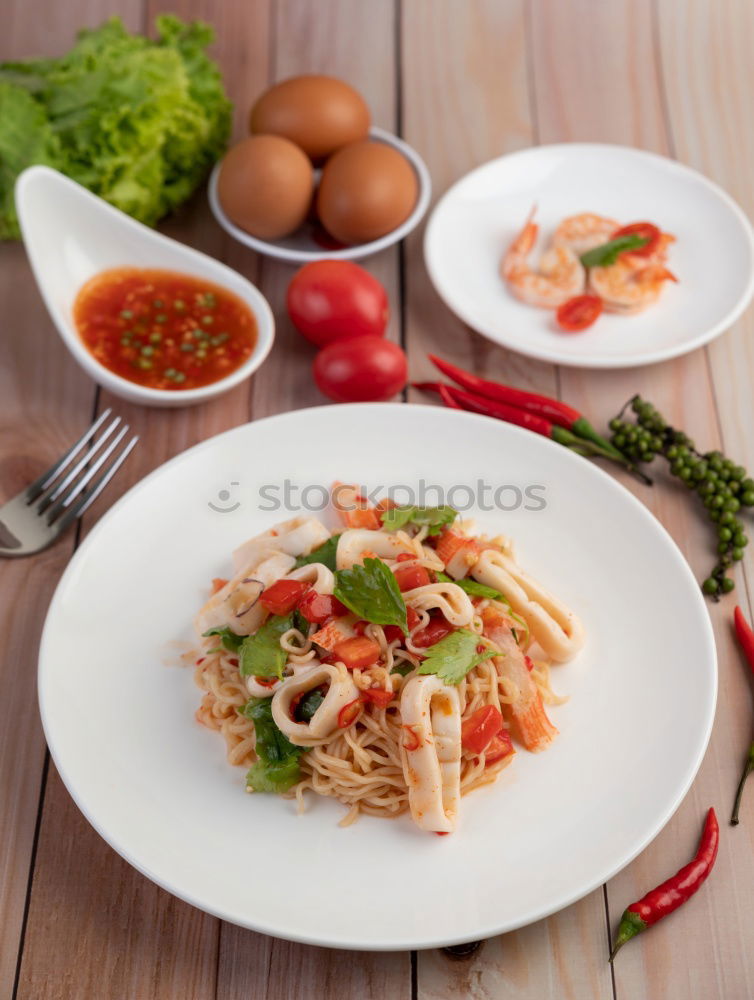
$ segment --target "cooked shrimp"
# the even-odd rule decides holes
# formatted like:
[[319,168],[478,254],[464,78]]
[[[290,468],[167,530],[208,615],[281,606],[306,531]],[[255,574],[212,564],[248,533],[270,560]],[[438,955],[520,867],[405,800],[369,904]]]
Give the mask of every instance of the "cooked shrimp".
[[645,255],[624,252],[620,258],[638,268],[658,264],[664,264],[668,258],[668,251],[669,247],[677,238],[671,234],[662,232],[660,236],[659,243],[652,253]]
[[502,651],[500,656],[495,657],[494,662],[501,677],[510,681],[514,689],[514,694],[510,709],[514,729],[528,750],[535,752],[545,749],[559,732],[547,717],[539,690],[528,668],[524,655],[518,645],[509,624],[504,615],[492,606],[487,606],[482,613],[484,635],[493,641]]
[[556,308],[570,298],[583,292],[585,283],[585,272],[576,254],[568,246],[554,246],[542,255],[538,272],[531,269],[528,260],[537,238],[538,226],[533,220],[534,208],[524,226],[505,253],[500,266],[500,273],[516,297],[530,305],[545,308]]
[[557,228],[553,237],[553,246],[564,246],[569,248],[578,256],[610,240],[620,224],[615,220],[592,213],[582,213],[564,219]]
[[610,266],[592,268],[589,273],[589,286],[591,291],[602,299],[606,310],[614,313],[629,314],[638,313],[657,301],[667,280],[677,281],[675,277],[662,263],[636,264],[641,258],[636,258],[632,260],[620,259]]

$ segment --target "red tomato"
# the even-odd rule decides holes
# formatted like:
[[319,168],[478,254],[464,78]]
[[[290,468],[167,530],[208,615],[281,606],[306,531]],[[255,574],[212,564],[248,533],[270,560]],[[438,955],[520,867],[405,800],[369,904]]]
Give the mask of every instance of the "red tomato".
[[211,595],[216,593],[225,586],[229,581],[225,578],[212,578],[212,584]]
[[600,315],[603,309],[603,303],[599,297],[592,295],[580,295],[572,298],[561,305],[556,312],[556,322],[561,329],[568,332],[580,332],[592,325]]
[[305,337],[319,347],[323,347],[335,341],[366,335],[380,336],[384,335],[389,313],[387,294],[380,282],[365,270],[353,262],[337,260],[323,260],[309,263],[299,270],[290,283],[287,292],[287,309],[292,322]]
[[345,705],[340,711],[338,715],[338,726],[345,729],[355,722],[362,712],[362,703],[361,698],[357,698]]
[[660,229],[656,226],[647,222],[636,222],[628,225],[619,229],[613,233],[611,239],[615,239],[623,236],[634,235],[641,237],[648,241],[642,246],[623,253],[633,256],[650,256],[657,248],[660,242],[662,234]]
[[399,562],[408,561],[416,558],[415,554],[406,552],[402,552],[396,557],[396,561]]
[[388,691],[384,689],[374,688],[363,691],[361,696],[363,703],[370,703],[382,708],[386,707],[393,700],[395,696],[392,691]]
[[376,641],[363,636],[358,636],[342,640],[335,645],[333,653],[335,659],[342,662],[349,669],[365,668],[373,664],[379,659],[380,647]]
[[414,645],[420,648],[425,648],[434,645],[454,630],[454,627],[441,615],[431,618],[426,626],[414,635],[412,641]]
[[[388,643],[398,640],[404,640],[404,634],[399,626],[395,625],[384,625],[383,630]],[[418,621],[419,617],[415,610],[411,607],[407,607],[407,621],[409,632],[414,628]]]
[[478,709],[467,719],[463,721],[461,729],[462,746],[476,754],[482,753],[488,746],[496,735],[502,730],[503,724],[501,712],[495,706],[487,705]]
[[393,571],[396,580],[401,591],[406,591],[430,584],[430,577],[426,568],[421,566],[402,567],[398,566]]
[[303,615],[309,622],[324,625],[333,618],[348,614],[348,609],[332,595],[322,595],[312,589],[304,596],[299,605],[299,609]]
[[309,588],[309,584],[300,581],[281,579],[265,589],[260,598],[260,602],[272,615],[284,615],[292,611]]
[[316,356],[313,367],[314,378],[320,390],[334,402],[386,401],[404,388],[408,375],[408,367],[405,353],[399,346],[378,336],[359,336],[351,339],[335,341],[321,350]]
[[514,752],[509,732],[504,730],[498,734],[495,735],[488,745],[485,755],[485,766],[492,765],[510,754]]

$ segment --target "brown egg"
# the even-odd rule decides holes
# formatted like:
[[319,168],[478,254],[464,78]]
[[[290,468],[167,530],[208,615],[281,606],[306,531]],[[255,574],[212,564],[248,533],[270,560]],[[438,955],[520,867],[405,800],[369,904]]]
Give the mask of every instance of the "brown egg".
[[222,160],[218,180],[218,197],[223,210],[232,222],[252,235],[262,239],[274,240],[289,234],[300,226],[308,214],[314,188],[314,178],[312,164],[304,153],[289,140],[276,135],[260,135],[246,138],[230,149]]
[[332,236],[345,244],[357,244],[371,241],[391,232],[410,215],[417,201],[418,187],[416,175],[411,165],[401,153],[385,143],[367,140],[351,144],[336,152],[324,166],[317,194],[317,211],[323,225]]
[[332,77],[320,75],[304,75],[285,80],[266,91],[252,107],[250,118],[250,131],[255,134],[261,133],[281,135],[296,143],[314,161],[320,161],[341,147],[366,137],[370,124],[370,112],[361,95],[343,81]]

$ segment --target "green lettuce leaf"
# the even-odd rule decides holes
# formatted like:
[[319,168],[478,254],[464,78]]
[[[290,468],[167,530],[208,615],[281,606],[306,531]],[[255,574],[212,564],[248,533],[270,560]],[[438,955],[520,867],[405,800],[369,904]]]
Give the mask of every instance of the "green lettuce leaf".
[[280,637],[294,625],[293,614],[284,616],[272,616],[252,635],[244,639],[239,650],[239,670],[242,676],[273,677],[281,678],[288,654],[280,647]]
[[295,745],[289,741],[277,726],[272,716],[271,698],[252,698],[239,710],[242,715],[252,721],[254,725],[256,742],[255,749],[258,759],[247,772],[247,785],[257,792],[278,793],[285,792],[300,780],[299,758],[307,749]]
[[237,635],[227,626],[214,627],[201,634],[205,637],[216,635],[221,639],[222,646],[226,649],[232,652],[238,652],[246,637]]
[[[0,236],[19,235],[12,205],[13,185],[19,172],[33,163],[44,162],[54,166],[122,210],[150,226],[189,197],[224,149],[229,135],[231,106],[227,99],[217,65],[204,52],[213,37],[212,29],[198,21],[188,25],[171,14],[156,17],[157,41],[128,33],[119,18],[112,18],[98,29],[81,31],[73,48],[62,58],[0,64],[0,84],[6,92],[0,112]],[[14,141],[21,123],[23,143]],[[4,106],[11,102],[13,110],[7,115]]]

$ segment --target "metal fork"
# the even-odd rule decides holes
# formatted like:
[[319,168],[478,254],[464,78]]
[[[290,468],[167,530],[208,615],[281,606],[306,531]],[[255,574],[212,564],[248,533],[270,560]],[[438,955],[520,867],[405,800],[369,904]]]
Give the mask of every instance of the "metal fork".
[[121,417],[115,417],[96,440],[92,440],[111,414],[108,408],[63,456],[34,482],[0,508],[0,557],[14,557],[30,555],[47,547],[84,513],[104,489],[124,462],[137,443],[139,436],[134,436],[118,451],[129,430],[129,425],[121,423]]

